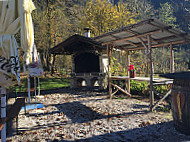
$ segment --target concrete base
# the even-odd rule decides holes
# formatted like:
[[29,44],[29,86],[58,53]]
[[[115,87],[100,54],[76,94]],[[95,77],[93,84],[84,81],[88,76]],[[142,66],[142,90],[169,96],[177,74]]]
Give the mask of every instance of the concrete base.
[[105,77],[104,75],[97,73],[79,73],[81,74],[77,73],[79,74],[73,74],[71,78],[71,88],[78,88],[83,87],[92,88],[96,86],[96,87],[98,86],[100,90],[104,89],[105,83],[104,81]]

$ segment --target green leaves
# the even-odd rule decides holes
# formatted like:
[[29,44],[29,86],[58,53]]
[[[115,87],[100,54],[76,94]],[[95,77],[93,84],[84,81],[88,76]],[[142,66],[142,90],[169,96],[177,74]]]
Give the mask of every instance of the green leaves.
[[174,9],[170,3],[167,2],[163,4],[160,4],[161,7],[159,9],[159,19],[165,23],[174,27],[176,27],[175,23],[176,21],[176,17],[174,15]]

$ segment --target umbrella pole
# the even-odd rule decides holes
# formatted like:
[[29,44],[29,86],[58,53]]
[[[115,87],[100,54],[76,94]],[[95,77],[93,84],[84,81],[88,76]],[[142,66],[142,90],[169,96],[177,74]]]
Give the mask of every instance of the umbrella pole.
[[36,77],[34,77],[34,87],[35,91],[34,89],[35,93],[35,107],[37,110],[36,99]]
[[38,76],[38,95],[40,95],[40,78]]
[[30,75],[28,75],[28,101],[30,104]]
[[[6,88],[2,87],[1,88],[1,118],[6,118]],[[4,126],[1,131],[1,140],[2,142],[6,142],[6,124],[5,122]]]

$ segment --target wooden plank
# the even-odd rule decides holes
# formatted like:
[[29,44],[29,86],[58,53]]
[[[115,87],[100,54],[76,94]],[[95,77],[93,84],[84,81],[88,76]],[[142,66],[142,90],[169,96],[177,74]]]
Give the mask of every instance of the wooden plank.
[[167,81],[163,82],[153,83],[153,86],[164,85],[173,84],[173,81]]
[[111,85],[118,89],[120,91],[124,93],[128,96],[131,97],[132,95],[117,85],[116,85],[112,83],[111,84]]
[[[111,79],[114,80],[129,80],[130,78],[130,80],[145,81],[149,82],[150,81],[150,77],[139,77],[131,78],[128,76],[111,76]],[[159,78],[153,78],[153,83],[163,83],[164,86],[164,82],[166,85],[168,81],[168,84],[172,84],[173,83],[173,79]]]

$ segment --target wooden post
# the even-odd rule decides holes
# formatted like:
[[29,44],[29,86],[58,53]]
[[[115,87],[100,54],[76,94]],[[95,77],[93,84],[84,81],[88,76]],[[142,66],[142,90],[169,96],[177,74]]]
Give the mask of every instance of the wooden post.
[[173,46],[174,45],[170,44],[170,72],[173,73],[175,69],[174,68],[174,55]]
[[[6,118],[6,88],[2,87],[1,88],[1,119]],[[6,123],[5,123],[1,131],[1,140],[2,142],[6,142]]]
[[[128,49],[127,51],[127,76],[129,76],[129,71],[128,71],[130,63],[130,57]],[[128,79],[127,82],[127,92],[130,93],[130,79]]]
[[150,51],[149,55],[150,65],[150,111],[152,111],[153,110],[154,100],[153,85],[153,67],[152,54],[151,39],[150,35],[147,36],[148,42],[148,48]]
[[111,58],[110,60],[111,52],[111,47],[110,49],[109,45],[107,45],[107,49],[108,59],[108,83],[109,91],[109,95],[110,99],[112,99],[112,95],[110,94],[112,94],[111,85]]

